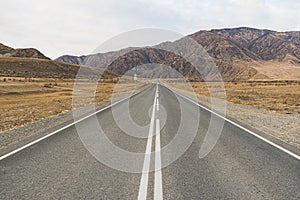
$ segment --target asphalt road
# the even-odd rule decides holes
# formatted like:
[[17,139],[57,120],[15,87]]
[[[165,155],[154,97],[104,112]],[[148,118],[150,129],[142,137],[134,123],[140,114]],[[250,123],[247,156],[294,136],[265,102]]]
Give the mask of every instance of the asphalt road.
[[[104,164],[91,155],[78,135],[75,125],[70,127],[0,161],[0,199],[300,199],[300,161],[293,157],[230,123],[225,122],[221,135],[213,149],[205,158],[199,159],[199,150],[206,134],[211,118],[215,117],[208,111],[197,106],[173,93],[164,86],[153,84],[152,86],[128,100],[114,106],[114,111],[110,108],[103,111],[94,116],[79,123],[77,127],[88,135],[92,133],[97,133],[93,125],[94,119],[98,120],[105,135],[114,145],[126,151],[136,153],[136,160],[127,159],[128,163],[121,162],[124,156],[117,155],[101,143],[102,152],[98,152],[101,158],[105,159]],[[127,122],[128,116],[121,110],[129,105],[130,118],[141,128],[133,130],[131,134],[145,138],[138,138],[126,133],[130,129],[129,125],[122,129],[118,125]],[[185,149],[185,145],[172,145],[166,149],[167,145],[174,141],[179,130],[179,140],[188,141],[196,124],[197,129],[195,137]],[[108,166],[107,163],[116,163],[115,168],[143,171],[145,173],[135,173],[121,171]],[[104,138],[89,141],[95,145],[104,141]],[[178,159],[174,159],[182,149],[182,154]],[[200,114],[200,120],[196,121]],[[153,154],[148,154],[151,150]]]

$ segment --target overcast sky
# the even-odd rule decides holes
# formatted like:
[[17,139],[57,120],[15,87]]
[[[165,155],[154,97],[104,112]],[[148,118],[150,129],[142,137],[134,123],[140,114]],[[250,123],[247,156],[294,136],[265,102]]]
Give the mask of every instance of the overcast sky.
[[158,28],[172,30],[186,35],[204,29],[209,30],[215,28],[234,27],[245,26],[270,29],[279,31],[300,30],[300,0],[9,0],[0,0],[0,34],[1,38],[0,43],[2,43],[15,48],[20,47],[35,47],[53,59],[61,55],[67,54],[78,55],[87,54],[91,52],[100,44],[110,38],[123,32],[141,28]]

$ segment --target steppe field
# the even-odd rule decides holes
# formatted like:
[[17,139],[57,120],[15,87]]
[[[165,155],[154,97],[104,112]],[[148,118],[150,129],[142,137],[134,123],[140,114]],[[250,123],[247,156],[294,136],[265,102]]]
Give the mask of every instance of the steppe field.
[[[226,100],[233,103],[243,105],[250,105],[254,106],[263,107],[283,114],[300,113],[300,81],[250,81],[248,82],[225,82],[224,86],[226,93]],[[208,86],[213,88],[214,84],[210,82],[210,86],[203,82],[193,82],[189,84],[191,84],[195,92],[200,95],[209,96]]]
[[[0,132],[11,130],[22,126],[60,114],[69,112],[72,108],[72,100],[74,81],[73,79],[36,78],[12,77],[0,77]],[[97,103],[110,98],[116,86],[116,81],[113,79],[108,79],[100,81],[97,85],[95,97],[95,103]],[[117,92],[132,90],[136,88],[134,82],[127,81],[118,83]],[[87,81],[80,83],[82,87],[89,88],[91,83]],[[138,87],[143,87],[143,84],[139,84]]]

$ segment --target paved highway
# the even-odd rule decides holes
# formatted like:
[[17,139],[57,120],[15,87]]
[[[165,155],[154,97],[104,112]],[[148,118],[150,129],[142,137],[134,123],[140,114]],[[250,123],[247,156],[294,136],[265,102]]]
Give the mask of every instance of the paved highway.
[[[1,160],[0,165],[0,199],[300,199],[300,160],[294,157],[229,122],[225,122],[220,138],[211,152],[205,158],[199,159],[199,150],[208,128],[211,117],[216,117],[210,112],[175,94],[163,85],[154,84],[147,89],[127,100],[113,106],[116,110],[129,101],[129,107],[130,115],[134,122],[142,127],[140,134],[149,138],[137,138],[124,133],[115,120],[111,107],[94,116],[80,122],[81,127],[85,127],[86,133],[93,132],[89,125],[96,117],[107,137],[115,145],[127,151],[143,154],[143,159],[137,159],[134,166],[145,173],[129,173],[114,169],[105,165],[95,159],[84,146],[77,133],[75,126],[71,126],[45,139]],[[189,134],[189,127],[194,127],[198,117],[197,113],[200,112],[200,119],[198,123],[197,134],[190,145],[178,159],[166,166],[163,165],[174,157],[173,152],[177,152],[183,147],[179,146],[173,146],[166,152],[161,151],[166,145],[173,141],[181,123],[182,109],[187,112],[189,116],[184,116],[185,122],[183,133]],[[120,112],[118,118],[126,117],[126,112]],[[149,172],[154,166],[157,170]],[[111,152],[103,152],[104,155]],[[112,160],[116,158],[112,155]]]

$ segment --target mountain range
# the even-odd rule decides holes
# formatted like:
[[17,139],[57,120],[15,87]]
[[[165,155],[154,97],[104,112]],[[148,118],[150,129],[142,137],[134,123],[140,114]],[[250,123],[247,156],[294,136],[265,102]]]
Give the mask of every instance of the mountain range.
[[[9,76],[46,77],[71,78],[75,78],[80,67],[83,67],[84,71],[83,76],[96,75],[101,72],[106,68],[105,77],[115,77],[121,75],[134,75],[135,73],[140,77],[161,78],[175,78],[182,76],[189,80],[210,81],[219,80],[219,74],[224,81],[272,80],[300,80],[300,31],[280,32],[269,30],[263,30],[245,27],[239,28],[203,30],[186,36],[176,41],[172,42],[167,41],[157,45],[148,47],[132,47],[110,52],[79,56],[65,55],[53,60],[50,59],[35,48],[15,49],[4,45],[0,43],[0,76]],[[183,55],[180,49],[185,49],[187,53]],[[191,40],[199,44],[195,46]]]
[[[203,62],[200,66],[197,66],[198,72],[189,61],[195,55],[189,55],[184,58],[176,54],[163,49],[189,48],[189,52],[202,53],[197,51],[193,45],[188,46],[185,42],[188,38],[192,39],[201,45],[213,60],[224,81],[237,81],[269,79],[300,79],[300,31],[284,32],[278,32],[270,30],[263,30],[245,27],[240,28],[224,29],[215,29],[208,31],[200,31],[187,36],[173,42],[167,42],[151,47],[143,47],[141,48],[133,47],[112,52],[81,56],[76,56],[64,55],[55,60],[81,65],[88,65],[94,67],[103,68],[108,65],[108,69],[118,74],[123,75],[135,67],[142,66],[139,75],[146,77],[173,77],[177,73],[191,80],[213,80],[217,79],[217,72]],[[177,71],[175,74],[172,71],[157,65],[169,66]],[[150,63],[154,63],[154,65],[145,67],[144,65]],[[199,69],[201,73],[198,73]]]

